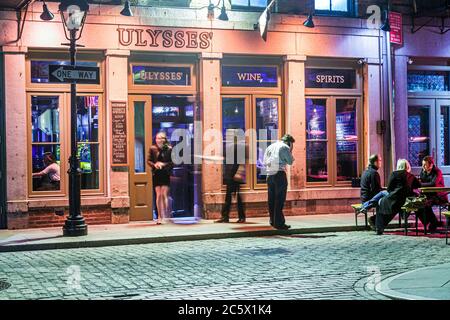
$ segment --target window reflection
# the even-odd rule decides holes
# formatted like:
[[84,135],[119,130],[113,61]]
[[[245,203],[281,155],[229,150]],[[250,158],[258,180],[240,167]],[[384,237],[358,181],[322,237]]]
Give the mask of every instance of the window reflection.
[[78,156],[80,160],[80,168],[82,173],[81,178],[81,189],[99,189],[99,142],[98,136],[99,128],[99,96],[81,96],[77,98],[77,126]]
[[[224,97],[222,100],[222,122],[223,142],[224,140],[223,146],[224,166],[227,158],[227,150],[230,150],[230,147],[233,146],[234,141],[228,141],[226,136],[230,137],[233,130],[242,130],[244,133],[246,129],[245,120],[245,98],[231,98]],[[222,174],[222,183],[225,184],[225,179],[224,175],[226,170],[223,167]],[[245,174],[245,179],[247,179],[247,174]],[[239,135],[236,131],[236,135],[240,136]],[[232,130],[231,132],[227,130]]]
[[411,166],[416,167],[421,167],[422,159],[426,156],[430,154],[430,110],[429,106],[410,106],[408,114],[408,156]]
[[356,115],[356,99],[336,99],[336,141],[337,163],[337,181],[351,181],[352,178],[357,176],[357,145],[358,141]]
[[60,156],[61,152],[59,143],[60,137],[59,114],[59,97],[55,96],[31,96],[31,134],[32,146],[31,150],[32,154],[32,191],[51,191],[60,190]]
[[327,128],[326,105],[326,99],[312,99],[308,98],[306,101],[306,151],[307,173],[307,182],[324,182],[328,180],[327,153]]
[[449,126],[450,120],[450,106],[441,106],[440,115],[439,128],[440,136],[439,134],[440,139],[439,141],[440,155],[438,165],[441,166],[446,166],[450,165],[450,130]]
[[[49,83],[49,65],[70,65],[70,61],[60,60],[49,61],[31,60],[31,83]],[[80,66],[93,67],[97,67],[97,62],[81,61],[77,61],[77,65]]]
[[135,140],[134,144],[135,148],[135,173],[141,173],[145,172],[146,155],[145,136],[145,102],[139,101],[134,103],[134,114]]

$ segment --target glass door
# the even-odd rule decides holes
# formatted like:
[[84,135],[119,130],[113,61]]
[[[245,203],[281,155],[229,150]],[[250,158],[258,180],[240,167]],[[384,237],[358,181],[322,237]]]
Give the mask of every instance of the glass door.
[[422,160],[425,156],[432,155],[436,160],[436,136],[434,133],[436,129],[435,125],[435,116],[436,112],[435,107],[435,99],[408,99],[408,159],[412,167],[412,172],[416,175],[420,173],[422,164]]
[[[174,167],[170,179],[169,207],[171,208],[172,218],[178,218],[197,217],[197,213],[200,199],[198,189],[201,182],[200,174],[194,164],[194,122],[196,110],[196,96],[188,95],[158,94],[160,95],[152,95],[152,137],[155,138],[157,133],[161,131],[165,132],[172,147],[182,144],[183,150],[178,153],[179,147],[174,150],[177,154],[172,153],[172,160],[174,160]],[[176,156],[183,160],[182,163],[177,163]],[[189,152],[187,156],[182,153]]]
[[437,119],[436,127],[437,135],[436,144],[437,144],[436,149],[437,158],[436,159],[437,166],[442,170],[443,174],[450,174],[450,100],[438,99],[440,100],[436,100],[436,110],[437,114],[436,121]]
[[151,98],[148,94],[144,96],[129,96],[129,103],[130,141],[130,148],[129,152],[130,158],[130,220],[133,221],[153,220],[153,200],[152,173],[150,168],[147,164],[147,154],[152,142],[152,138],[151,134],[152,130],[151,115]]

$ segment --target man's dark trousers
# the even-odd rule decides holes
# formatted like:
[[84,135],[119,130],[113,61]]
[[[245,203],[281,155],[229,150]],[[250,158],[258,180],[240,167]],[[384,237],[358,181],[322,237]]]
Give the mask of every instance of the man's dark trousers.
[[286,174],[284,171],[280,171],[274,175],[269,175],[267,179],[268,189],[269,215],[270,213],[270,224],[275,227],[279,227],[285,225],[285,219],[283,213],[283,209],[286,198],[288,184]]
[[222,218],[227,220],[229,219],[229,215],[232,199],[232,195],[236,193],[237,201],[238,215],[239,219],[245,220],[246,218],[244,208],[244,204],[242,200],[242,198],[240,194],[240,184],[237,182],[233,181],[229,181],[228,183],[227,181],[227,187],[224,208],[223,206],[222,213]]

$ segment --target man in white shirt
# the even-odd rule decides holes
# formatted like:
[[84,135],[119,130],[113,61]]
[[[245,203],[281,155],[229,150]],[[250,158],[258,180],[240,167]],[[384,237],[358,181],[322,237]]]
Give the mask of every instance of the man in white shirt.
[[268,194],[268,199],[270,219],[270,224],[277,229],[286,230],[290,228],[290,226],[285,224],[285,219],[283,213],[283,209],[286,198],[288,183],[286,173],[286,165],[290,165],[293,163],[294,159],[292,155],[292,151],[295,140],[291,135],[287,134],[282,137],[281,141],[278,141],[270,145],[266,150],[264,156],[265,173],[267,174]]

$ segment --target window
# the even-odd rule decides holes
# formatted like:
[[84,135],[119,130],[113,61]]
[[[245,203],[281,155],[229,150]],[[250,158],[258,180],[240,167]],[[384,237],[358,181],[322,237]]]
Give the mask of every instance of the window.
[[[60,96],[31,96],[31,133],[32,179],[32,191],[60,191],[60,174],[54,171],[60,170],[61,156],[60,127]],[[49,172],[52,167],[53,171]]]
[[[70,94],[40,95],[36,94],[28,96],[31,103],[31,167],[32,175],[31,192],[38,194],[43,191],[58,191],[62,194],[65,190],[64,186],[68,183],[67,178],[68,160],[70,156]],[[101,174],[102,152],[100,128],[100,115],[101,95],[78,95],[76,100],[77,110],[77,140],[81,174],[81,190],[101,190]]]
[[329,97],[323,98],[306,98],[306,145],[307,183],[329,184],[333,185],[342,184],[348,184],[353,178],[358,176],[358,153],[360,140],[358,133],[358,126],[359,98],[341,98]]
[[[60,60],[51,61],[41,60],[31,60],[31,83],[49,83],[49,65],[70,65],[70,61]],[[98,67],[97,62],[85,61],[77,61],[77,66],[94,67]]]
[[315,0],[315,12],[320,14],[343,15],[347,15],[352,13],[352,9],[351,4],[352,4],[352,0]]
[[[245,131],[248,129],[256,129],[256,135],[253,139],[247,136],[247,144],[251,144],[256,147],[255,152],[255,157],[256,163],[246,166],[246,186],[250,188],[257,188],[266,184],[266,177],[263,173],[263,159],[266,148],[272,143],[276,141],[279,137],[280,115],[279,117],[280,98],[276,96],[224,96],[222,99],[222,123],[224,155],[226,160],[227,151],[231,142],[227,137],[227,130],[234,130],[239,129]],[[247,164],[249,160],[251,148],[246,148]]]
[[266,0],[231,0],[231,2],[232,8],[241,9],[249,9],[264,10],[269,2]]

